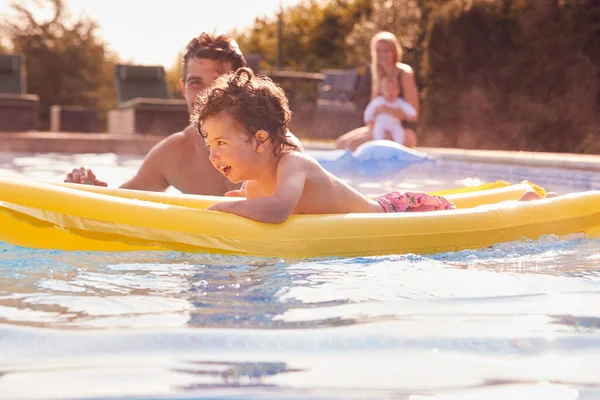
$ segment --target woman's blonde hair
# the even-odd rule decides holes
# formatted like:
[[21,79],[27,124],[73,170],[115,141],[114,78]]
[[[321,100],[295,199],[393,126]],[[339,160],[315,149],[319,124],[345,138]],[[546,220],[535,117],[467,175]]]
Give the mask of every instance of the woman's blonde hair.
[[379,92],[379,85],[380,77],[384,77],[385,73],[382,66],[378,65],[376,49],[377,43],[382,42],[386,43],[392,50],[394,54],[394,66],[401,62],[403,53],[402,48],[397,38],[392,32],[382,31],[373,36],[370,43],[371,53],[371,71],[372,77],[371,98],[375,97]]

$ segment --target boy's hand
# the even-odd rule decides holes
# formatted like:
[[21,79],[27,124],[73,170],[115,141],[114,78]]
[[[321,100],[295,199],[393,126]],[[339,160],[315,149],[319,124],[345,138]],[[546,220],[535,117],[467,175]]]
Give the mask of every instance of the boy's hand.
[[65,182],[81,184],[85,184],[97,186],[102,186],[106,187],[108,183],[98,180],[92,170],[83,168],[85,167],[81,167],[77,169],[75,169],[70,173],[69,173],[64,181]]
[[232,190],[225,193],[225,197],[245,197],[246,195],[244,190]]
[[227,208],[228,204],[228,202],[225,202],[221,203],[217,203],[207,207],[207,210],[214,211],[224,212],[228,212]]
[[390,112],[390,107],[389,107],[386,105],[379,105],[375,110],[374,116],[385,113],[389,114]]

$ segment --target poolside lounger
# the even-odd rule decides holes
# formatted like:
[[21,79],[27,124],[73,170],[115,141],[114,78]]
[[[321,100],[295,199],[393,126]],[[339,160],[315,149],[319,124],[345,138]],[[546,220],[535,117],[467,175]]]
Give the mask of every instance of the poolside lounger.
[[0,132],[23,132],[37,129],[37,125],[39,102],[39,96],[32,94],[27,94],[26,76],[23,58],[19,55],[13,54],[0,54]]

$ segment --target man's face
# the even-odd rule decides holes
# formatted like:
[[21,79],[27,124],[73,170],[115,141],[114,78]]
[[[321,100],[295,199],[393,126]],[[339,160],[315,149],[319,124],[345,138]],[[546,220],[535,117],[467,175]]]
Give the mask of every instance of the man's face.
[[227,62],[219,62],[209,59],[197,59],[191,58],[188,62],[188,69],[187,76],[184,81],[181,81],[181,86],[182,92],[187,102],[188,110],[191,113],[196,96],[203,90],[209,87],[213,81],[221,75],[231,70],[231,63]]

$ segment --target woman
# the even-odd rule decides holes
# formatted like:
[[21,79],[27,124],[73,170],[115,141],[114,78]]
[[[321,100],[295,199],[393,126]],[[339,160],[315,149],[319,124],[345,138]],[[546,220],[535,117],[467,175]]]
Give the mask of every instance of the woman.
[[[376,113],[387,113],[395,116],[402,121],[405,131],[404,145],[408,147],[415,147],[417,142],[415,129],[419,111],[419,96],[413,69],[409,65],[401,63],[402,55],[402,49],[396,36],[389,32],[380,32],[371,39],[371,99],[381,94],[379,88],[379,81],[386,76],[393,75],[397,77],[401,91],[400,96],[414,107],[417,112],[416,116],[410,117],[400,110],[382,106],[377,108]],[[336,141],[336,148],[347,148],[353,151],[361,144],[373,139],[371,127],[363,126],[340,136]]]

